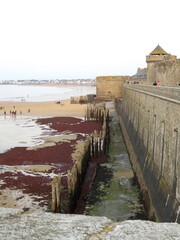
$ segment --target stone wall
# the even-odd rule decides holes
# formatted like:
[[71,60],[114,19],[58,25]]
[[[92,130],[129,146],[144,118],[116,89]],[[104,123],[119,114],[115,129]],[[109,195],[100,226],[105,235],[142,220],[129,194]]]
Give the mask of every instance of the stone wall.
[[130,76],[98,76],[100,77],[96,77],[96,97],[97,99],[106,100],[113,99],[121,97],[122,93],[122,90],[124,82],[128,81],[129,77]]
[[158,86],[154,86],[144,85],[138,84],[140,85],[133,85],[133,89],[138,89],[136,90],[142,91],[146,93],[147,92],[152,94],[159,95],[162,97],[168,98],[180,101],[180,87],[174,87]]
[[180,86],[180,59],[178,59],[176,60],[176,64],[175,77],[175,83]]
[[180,72],[180,67],[178,63],[179,62],[167,61],[162,61],[155,64],[156,80],[161,82],[161,85],[174,86],[179,84],[180,82],[179,74]]
[[142,90],[141,86],[137,87],[127,85],[124,86],[122,102],[117,108],[120,115],[120,121],[130,155],[132,164],[138,179],[141,190],[150,219],[158,221],[165,221],[180,222],[180,100],[172,99],[161,96],[159,92],[150,93],[147,88]]
[[156,240],[163,239],[179,239],[180,233],[179,225],[174,223],[155,223],[148,221],[133,220],[114,222],[105,217],[65,214],[57,214],[46,212],[42,212],[38,211],[26,213],[19,209],[5,208],[0,208],[0,240],[11,240],[24,239],[28,240],[37,239],[49,240],[50,239],[73,240],[81,239],[82,240],[123,240],[132,239],[136,240],[143,239],[152,239]]
[[151,84],[155,81],[160,81],[161,85],[168,86],[177,86],[180,82],[180,60],[175,58],[177,57],[172,55],[168,54],[170,55],[160,55],[156,56],[152,55],[146,56],[147,68],[147,83]]

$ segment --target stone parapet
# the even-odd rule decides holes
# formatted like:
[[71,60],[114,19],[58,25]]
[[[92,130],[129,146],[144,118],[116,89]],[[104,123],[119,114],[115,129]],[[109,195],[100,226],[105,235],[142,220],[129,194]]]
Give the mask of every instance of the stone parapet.
[[[154,93],[151,88],[143,86],[130,86],[126,85],[124,88],[120,116],[121,114],[122,123],[126,132],[130,142],[128,143],[133,146],[129,151],[132,156],[131,160],[141,187],[141,190],[145,197],[147,211],[149,211],[149,216],[152,220],[167,221],[176,221],[180,223],[180,164],[179,160],[180,146],[180,101],[172,97],[174,91],[175,95],[180,90],[164,88],[164,94],[161,94],[158,88],[154,88]],[[163,95],[171,92],[171,94],[167,97]],[[155,211],[151,211],[154,207]]]
[[171,61],[176,61],[176,59],[177,57],[173,55],[167,54],[169,55],[147,55],[146,57],[146,61],[147,63],[151,62],[164,61],[162,60]]
[[150,239],[153,237],[154,240],[165,239],[179,239],[180,233],[180,229],[178,224],[172,223],[156,223],[148,221],[132,220],[125,221],[121,222],[113,222],[105,217],[90,216],[78,215],[60,214],[56,214],[44,212],[34,212],[29,214],[16,212],[12,209],[0,208],[0,239],[3,240],[27,239],[25,240],[40,239],[47,240],[51,239],[70,240],[122,240],[131,239],[135,240],[144,239]]
[[142,91],[146,94],[153,94],[157,96],[158,95],[161,99],[162,97],[169,98],[169,100],[175,100],[180,101],[180,87],[172,87],[160,86],[160,87],[149,85],[126,85],[126,87],[133,89],[137,89],[138,91]]

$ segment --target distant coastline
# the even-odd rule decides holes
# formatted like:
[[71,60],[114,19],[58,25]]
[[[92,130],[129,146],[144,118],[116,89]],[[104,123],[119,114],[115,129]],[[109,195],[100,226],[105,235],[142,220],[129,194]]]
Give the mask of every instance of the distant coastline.
[[0,102],[7,101],[18,102],[22,101],[27,102],[43,102],[56,101],[60,100],[69,99],[72,97],[83,96],[89,94],[95,94],[96,90],[95,86],[84,85],[80,85],[68,84],[69,85],[61,84],[40,84],[36,85],[32,84],[20,84],[22,85],[16,84],[1,84],[0,87]]
[[59,86],[66,85],[72,85],[70,86],[79,85],[84,85],[95,86],[96,84],[96,79],[73,79],[69,80],[65,79],[59,80],[60,79],[50,80],[37,80],[31,79],[29,80],[0,80],[0,85],[38,85],[46,85],[51,86],[55,85],[56,86],[61,85]]

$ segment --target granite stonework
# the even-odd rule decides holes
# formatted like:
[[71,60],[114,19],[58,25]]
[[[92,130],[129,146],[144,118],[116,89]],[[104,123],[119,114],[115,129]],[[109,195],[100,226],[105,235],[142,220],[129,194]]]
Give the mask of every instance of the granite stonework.
[[[121,126],[123,131],[130,155],[132,164],[140,185],[142,194],[144,197],[146,208],[150,219],[157,221],[163,221],[176,222],[180,223],[180,139],[180,104],[179,97],[180,89],[178,88],[165,89],[162,87],[154,87],[154,92],[148,87],[125,85],[124,88],[122,102],[116,102],[116,108],[119,113]],[[168,92],[169,96],[168,97],[164,94]]]
[[179,224],[173,223],[156,223],[149,221],[131,220],[120,222],[113,222],[105,217],[100,217],[77,215],[61,214],[57,214],[46,212],[37,211],[32,213],[23,213],[21,209],[16,209],[0,208],[0,239],[4,240],[27,239],[25,240],[39,239],[48,240],[52,239],[54,240],[58,239],[65,240],[126,240],[152,239],[156,240],[163,239],[173,239],[180,240],[180,229]]

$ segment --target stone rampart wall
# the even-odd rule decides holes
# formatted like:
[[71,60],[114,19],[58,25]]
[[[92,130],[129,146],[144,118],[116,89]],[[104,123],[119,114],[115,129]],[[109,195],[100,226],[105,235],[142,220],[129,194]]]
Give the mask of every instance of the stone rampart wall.
[[[146,93],[150,93],[156,95],[160,95],[162,99],[162,97],[163,97],[172,99],[180,101],[180,87],[172,87],[160,86],[146,85],[142,84],[144,85],[138,84],[140,85],[135,84],[137,85],[133,85],[133,89],[137,89],[138,91],[142,91]],[[125,85],[128,86],[130,85]]]
[[120,114],[120,121],[130,155],[133,167],[137,176],[145,202],[150,219],[160,221],[167,221],[180,222],[180,101],[162,96],[158,93],[147,92],[145,88],[142,90],[141,86],[137,87],[126,85],[124,88],[122,102],[117,109]]
[[97,99],[105,100],[118,98],[121,97],[122,94],[122,90],[124,82],[128,80],[130,78],[127,76],[98,76],[100,77],[96,77],[96,95]]
[[155,81],[160,81],[161,83],[161,85],[168,86],[176,86],[180,84],[180,63],[179,59],[176,59],[176,56],[166,55],[162,55],[158,56],[148,56],[146,57],[147,65],[147,83],[151,84]]
[[174,62],[175,61],[159,61],[161,62],[156,62],[154,69],[154,70],[156,73],[156,79],[154,80],[160,81],[162,85],[170,86],[174,86],[179,84],[180,82],[179,74],[180,72],[180,66],[178,61]]

